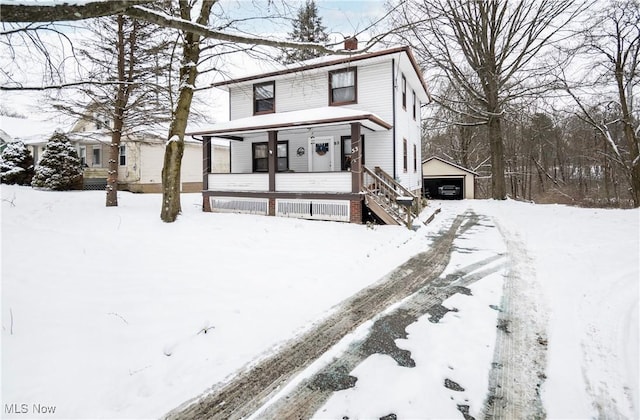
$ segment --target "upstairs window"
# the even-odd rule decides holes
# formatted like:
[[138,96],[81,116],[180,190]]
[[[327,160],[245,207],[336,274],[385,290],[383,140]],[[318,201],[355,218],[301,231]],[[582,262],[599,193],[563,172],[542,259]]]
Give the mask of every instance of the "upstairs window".
[[329,72],[329,95],[330,105],[339,105],[355,103],[357,102],[357,75],[356,68],[351,68]]
[[402,90],[402,103],[403,109],[406,109],[407,97],[407,87],[406,78],[404,74],[402,76],[401,86]]
[[275,112],[275,82],[274,81],[268,82],[253,85],[254,99],[254,114],[272,113]]
[[417,111],[416,104],[416,96],[415,91],[412,91],[412,103],[413,115],[413,119],[416,120]]

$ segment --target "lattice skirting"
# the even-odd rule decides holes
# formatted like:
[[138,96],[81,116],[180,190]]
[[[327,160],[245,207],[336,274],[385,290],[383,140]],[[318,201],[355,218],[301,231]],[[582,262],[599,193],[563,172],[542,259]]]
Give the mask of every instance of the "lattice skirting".
[[228,197],[210,197],[211,212],[223,212],[242,213],[264,215],[268,215],[268,208],[269,200],[260,198],[250,198]]
[[276,199],[276,216],[321,220],[341,221],[350,222],[350,202],[346,200],[315,200],[293,199]]

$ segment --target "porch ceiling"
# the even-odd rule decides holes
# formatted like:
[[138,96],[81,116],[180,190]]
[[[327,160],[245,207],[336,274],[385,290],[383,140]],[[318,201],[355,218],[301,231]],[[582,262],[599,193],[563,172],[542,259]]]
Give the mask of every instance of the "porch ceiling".
[[345,124],[359,122],[364,127],[373,131],[382,131],[390,129],[392,125],[382,119],[374,113],[341,107],[322,107],[312,109],[259,115],[245,118],[238,119],[213,125],[210,129],[185,133],[189,135],[200,135],[218,137],[240,136],[252,133],[276,130],[281,131],[304,128]]

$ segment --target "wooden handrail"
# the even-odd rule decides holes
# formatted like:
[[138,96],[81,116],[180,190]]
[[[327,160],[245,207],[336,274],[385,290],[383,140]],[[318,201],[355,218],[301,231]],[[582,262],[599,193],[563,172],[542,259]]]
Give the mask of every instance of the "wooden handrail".
[[394,179],[391,175],[387,173],[379,167],[377,165],[374,169],[375,173],[381,178],[395,186],[398,189],[402,191],[403,195],[415,198],[417,198],[415,194],[414,194],[408,190]]
[[[402,196],[411,197],[416,201],[417,197],[401,185],[378,167],[375,167],[374,171],[363,165],[363,175],[362,189],[370,199],[374,200],[385,209],[385,211],[393,217],[396,221],[411,227],[411,220],[416,216],[410,207],[401,206],[397,202],[398,197]],[[403,217],[403,211],[407,218]]]

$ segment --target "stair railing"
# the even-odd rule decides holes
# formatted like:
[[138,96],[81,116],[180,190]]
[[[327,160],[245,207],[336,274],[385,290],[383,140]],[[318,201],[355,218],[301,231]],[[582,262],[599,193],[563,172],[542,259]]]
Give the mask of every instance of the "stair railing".
[[406,207],[398,204],[397,198],[402,196],[413,198],[414,202],[417,202],[417,197],[401,185],[377,166],[373,171],[367,167],[363,165],[363,191],[369,199],[375,200],[389,214],[399,223],[411,227],[412,221],[416,216],[410,207]]

